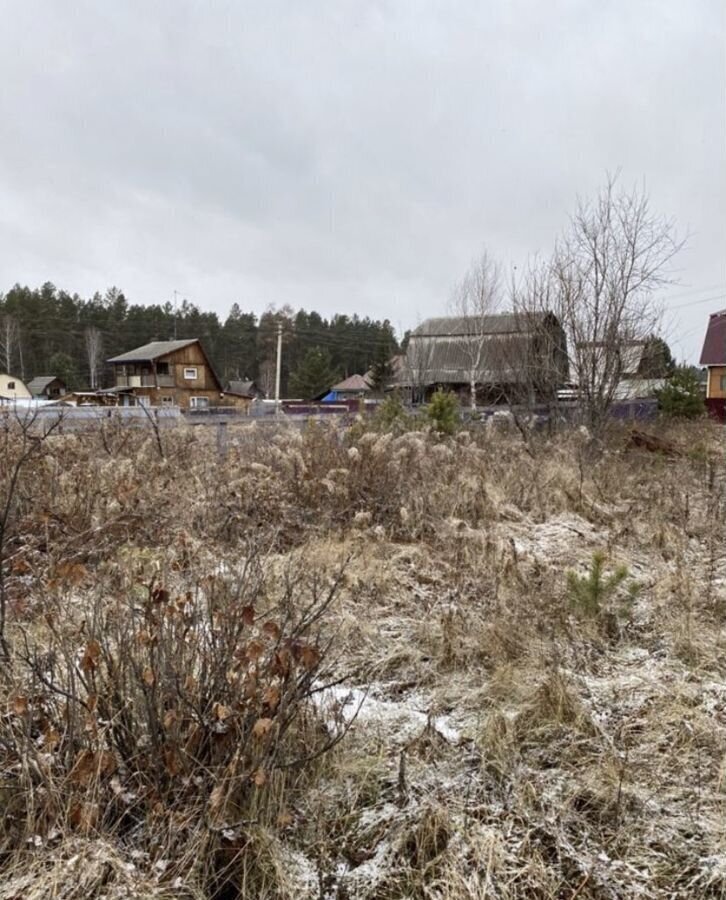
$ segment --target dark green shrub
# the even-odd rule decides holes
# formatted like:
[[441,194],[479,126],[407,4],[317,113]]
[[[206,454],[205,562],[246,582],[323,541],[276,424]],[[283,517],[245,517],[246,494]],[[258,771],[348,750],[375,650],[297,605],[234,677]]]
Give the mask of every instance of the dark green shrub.
[[705,413],[705,405],[700,383],[692,368],[685,366],[679,366],[675,370],[663,388],[656,392],[660,411],[668,417],[687,418],[697,418]]

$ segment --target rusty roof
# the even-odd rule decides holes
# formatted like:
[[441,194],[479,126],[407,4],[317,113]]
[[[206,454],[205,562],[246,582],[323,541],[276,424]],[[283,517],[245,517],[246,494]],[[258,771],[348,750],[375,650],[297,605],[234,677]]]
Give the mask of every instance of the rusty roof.
[[699,365],[705,366],[726,365],[726,309],[710,315]]

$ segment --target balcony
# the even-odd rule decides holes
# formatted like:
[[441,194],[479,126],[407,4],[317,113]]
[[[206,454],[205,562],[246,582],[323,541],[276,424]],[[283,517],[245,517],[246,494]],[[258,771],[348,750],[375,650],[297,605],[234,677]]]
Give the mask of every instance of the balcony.
[[147,374],[143,375],[124,375],[116,373],[115,387],[127,387],[131,388],[138,387],[175,387],[173,375],[157,375],[156,378],[152,375]]

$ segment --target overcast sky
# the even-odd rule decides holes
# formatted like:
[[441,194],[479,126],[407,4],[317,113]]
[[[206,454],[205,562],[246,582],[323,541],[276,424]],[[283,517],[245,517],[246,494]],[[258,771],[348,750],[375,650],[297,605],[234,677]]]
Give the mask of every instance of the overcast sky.
[[691,238],[677,262],[680,285],[667,289],[671,343],[677,356],[697,356],[708,313],[726,306],[726,62],[723,0],[304,0],[258,2],[209,0],[0,0],[0,117],[0,291],[20,282],[35,286],[47,280],[84,296],[116,284],[136,303],[166,302],[176,290],[202,307],[226,315],[232,302],[259,313],[272,304],[389,318],[401,330],[445,310],[452,284],[485,245],[509,267],[550,249],[578,194],[592,194],[609,170],[621,169],[626,185],[645,179],[654,209],[674,217]]

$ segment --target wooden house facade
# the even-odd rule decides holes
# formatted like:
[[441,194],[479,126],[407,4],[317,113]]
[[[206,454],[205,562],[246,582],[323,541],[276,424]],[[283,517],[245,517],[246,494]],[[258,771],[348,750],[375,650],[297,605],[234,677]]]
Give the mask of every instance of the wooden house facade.
[[235,407],[244,411],[248,410],[251,401],[250,397],[224,390],[221,382],[198,339],[155,341],[108,360],[114,367],[115,379],[114,390],[118,395],[120,405],[138,405],[160,407],[178,407],[184,410],[201,410],[217,407]]
[[726,309],[720,311],[710,315],[699,365],[707,367],[707,380],[706,403],[710,413],[721,420],[726,422]]

